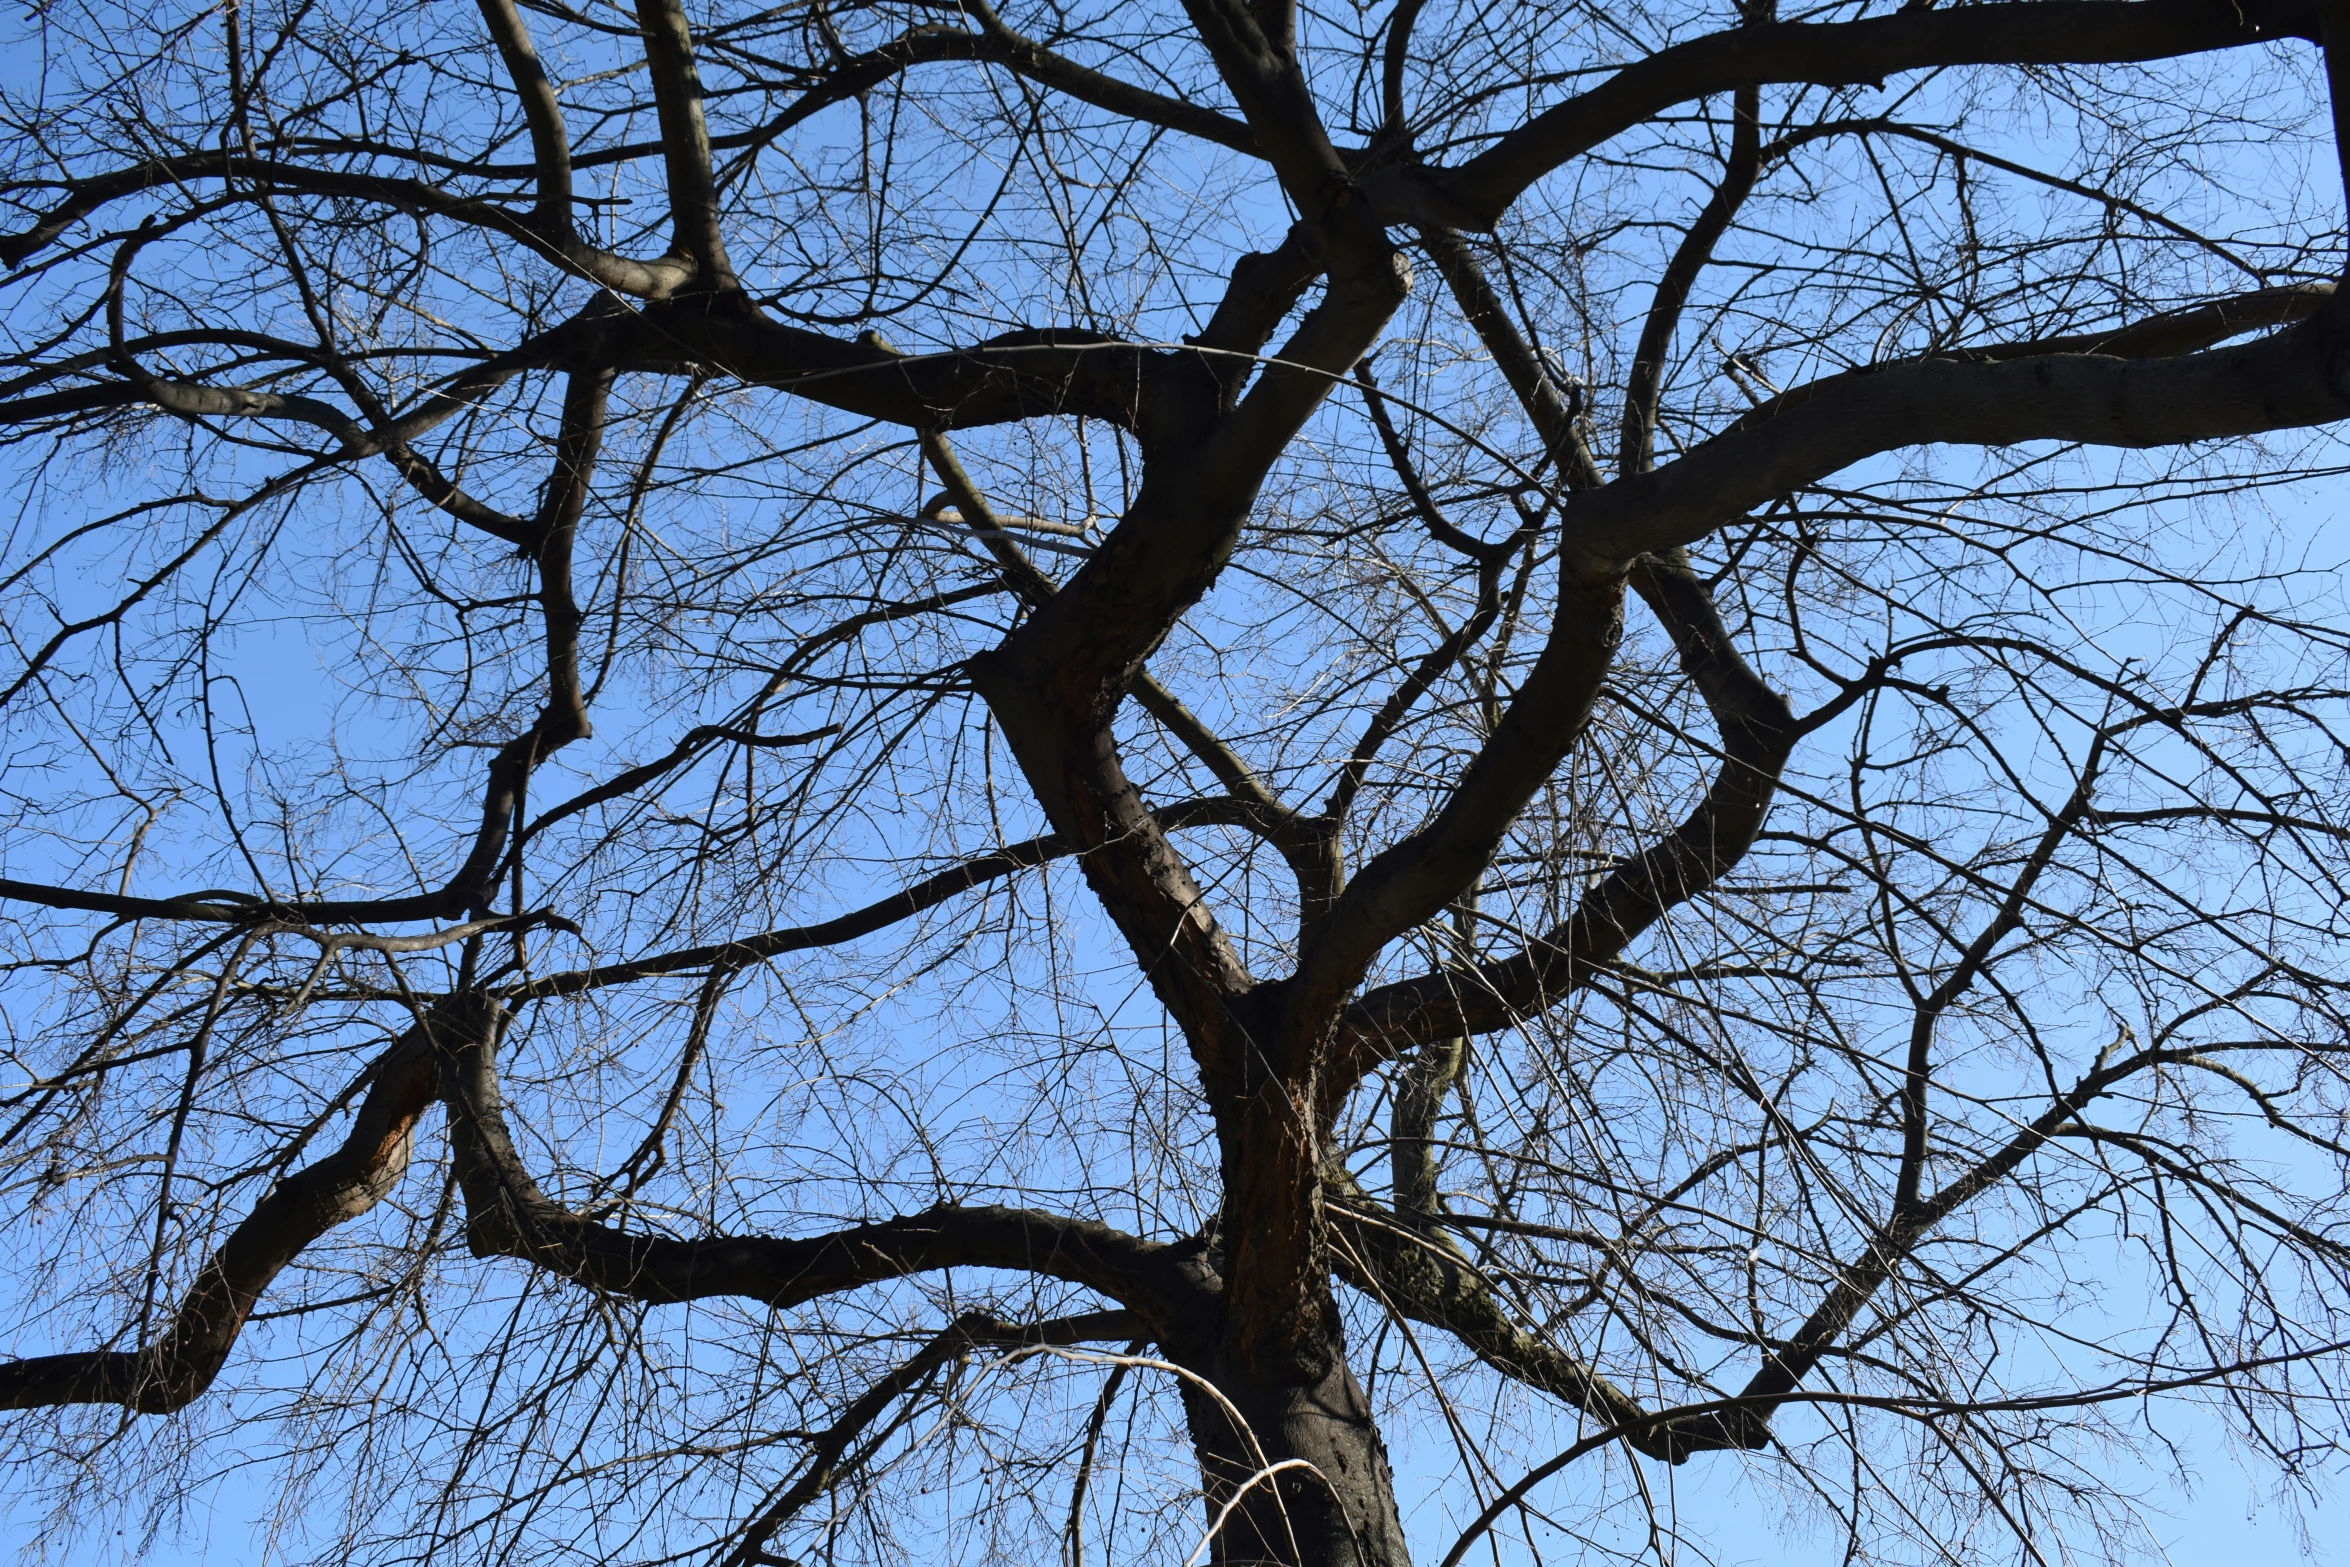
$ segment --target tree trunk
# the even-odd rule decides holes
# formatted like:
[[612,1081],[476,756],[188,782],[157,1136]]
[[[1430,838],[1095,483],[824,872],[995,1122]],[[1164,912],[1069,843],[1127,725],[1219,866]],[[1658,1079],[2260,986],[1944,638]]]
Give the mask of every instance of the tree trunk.
[[[1387,1454],[1363,1391],[1347,1363],[1343,1338],[1333,1331],[1320,1369],[1294,1368],[1286,1375],[1265,1375],[1237,1368],[1224,1349],[1193,1345],[1169,1346],[1175,1360],[1210,1383],[1231,1408],[1187,1378],[1183,1390],[1190,1431],[1203,1474],[1208,1525],[1222,1518],[1209,1559],[1219,1567],[1409,1567]],[[1298,1460],[1310,1465],[1263,1478],[1266,1468]],[[1233,1418],[1235,1410],[1249,1429],[1241,1431]]]

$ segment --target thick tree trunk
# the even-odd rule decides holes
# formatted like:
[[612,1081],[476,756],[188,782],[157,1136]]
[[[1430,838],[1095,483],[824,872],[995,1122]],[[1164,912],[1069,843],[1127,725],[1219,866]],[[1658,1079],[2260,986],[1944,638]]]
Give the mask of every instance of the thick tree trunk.
[[[1238,1369],[1221,1348],[1186,1354],[1190,1346],[1169,1346],[1176,1359],[1211,1384],[1229,1405],[1187,1379],[1183,1393],[1190,1430],[1203,1473],[1208,1526],[1218,1525],[1210,1559],[1218,1567],[1409,1567],[1386,1450],[1361,1387],[1346,1362],[1344,1341],[1333,1333],[1322,1368],[1268,1376]],[[1285,1467],[1268,1478],[1265,1469],[1302,1460],[1312,1468]]]

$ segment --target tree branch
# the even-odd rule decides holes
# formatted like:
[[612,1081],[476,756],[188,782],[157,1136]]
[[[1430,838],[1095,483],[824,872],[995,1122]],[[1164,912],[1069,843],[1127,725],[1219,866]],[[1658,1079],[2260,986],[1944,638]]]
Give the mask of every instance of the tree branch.
[[696,292],[713,295],[738,295],[739,283],[726,252],[711,161],[711,145],[703,108],[704,96],[682,0],[637,0],[636,12],[643,39],[658,119],[673,226],[673,251],[694,263]]
[[[1324,1038],[1377,953],[1387,942],[1425,922],[1469,887],[1484,870],[1511,823],[1580,737],[1620,640],[1623,578],[1563,579],[1558,608],[1546,644],[1501,718],[1428,823],[1375,856],[1352,880],[1328,914],[1302,934],[1299,963],[1285,998],[1288,1032],[1318,1041]],[[1326,1079],[1324,1101],[1350,1087],[1355,1078]]]
[[2094,355],[2129,360],[2169,358],[2204,349],[2250,332],[2304,321],[2323,311],[2336,291],[2332,282],[2307,282],[2261,289],[2156,315],[2117,328],[2045,339],[1942,349],[1921,358],[1863,366],[1821,377],[1758,403],[1721,432],[1726,434],[1763,425],[1806,403],[1890,370],[1932,362],[1993,363],[2055,355]]
[[1756,182],[1761,165],[1758,92],[1751,84],[1734,92],[1732,142],[1721,181],[1684,236],[1657,285],[1628,376],[1619,449],[1619,473],[1630,474],[1646,471],[1652,464],[1652,446],[1665,361],[1692,287]]
[[899,355],[869,335],[852,344],[782,322],[689,310],[648,311],[621,364],[650,369],[688,364],[848,411],[918,429],[953,429],[1076,413],[1134,430],[1145,417],[1149,370],[1171,355],[1102,334],[1072,328],[1031,328],[1008,332],[968,348],[929,354]]
[[2148,1048],[2114,1063],[2103,1053],[2071,1088],[2056,1096],[2041,1114],[2019,1128],[2004,1145],[1928,1198],[1895,1212],[1872,1234],[1859,1260],[1837,1269],[1835,1281],[1820,1303],[1788,1340],[1766,1358],[1740,1394],[1740,1406],[1723,1419],[1732,1430],[1759,1431],[1829,1351],[1891,1274],[1946,1217],[2014,1172],[2027,1159],[2074,1122],[2088,1105],[2134,1073],[2184,1053]]
[[[813,925],[780,929],[733,940],[590,969],[542,976],[501,993],[515,1002],[576,993],[661,975],[761,961],[792,952],[838,945],[888,927],[984,883],[1076,853],[1077,845],[1058,833],[1033,838],[959,863],[858,910]],[[1279,828],[1244,800],[1208,798],[1170,804],[1154,814],[1168,831],[1208,825],[1239,826],[1268,836]]]
[[1383,1307],[1450,1334],[1495,1371],[1556,1398],[1607,1426],[1625,1428],[1627,1445],[1650,1457],[1677,1464],[1695,1452],[1761,1443],[1739,1442],[1708,1426],[1655,1422],[1640,1403],[1582,1360],[1517,1325],[1490,1285],[1436,1226],[1410,1224],[1382,1211],[1341,1171],[1331,1178],[1332,1257],[1339,1275]]
[[1432,1040],[1494,1031],[1563,1000],[1595,965],[1607,961],[1673,908],[1713,886],[1741,860],[1759,832],[1800,728],[1781,697],[1758,678],[1735,650],[1702,582],[1678,553],[1641,562],[1631,579],[1673,637],[1682,662],[1720,731],[1723,761],[1704,798],[1671,835],[1614,871],[1579,901],[1567,921],[1516,955],[1463,970],[1444,971],[1374,989],[1348,1008],[1330,1072],[1329,1102],[1334,1103],[1380,1061]]
[[1246,123],[1191,100],[1166,97],[1082,66],[1046,49],[1006,25],[986,0],[966,0],[966,8],[982,23],[982,58],[1007,66],[1031,80],[1112,114],[1191,135],[1251,156],[1263,156],[1255,134]]
[[52,243],[76,222],[118,199],[160,188],[185,189],[207,181],[233,181],[235,200],[260,200],[273,192],[342,197],[434,216],[514,238],[555,264],[616,292],[649,299],[665,298],[693,281],[692,266],[677,260],[642,261],[587,245],[573,231],[547,232],[535,216],[489,199],[452,193],[429,181],[325,169],[276,160],[214,151],[174,155],[68,183],[66,198],[24,232],[0,237],[0,263],[14,269]]
[[537,178],[537,209],[541,222],[567,231],[572,225],[572,161],[559,98],[538,57],[514,0],[477,0],[485,23],[513,82],[530,135]]
[[1128,1235],[1096,1222],[1003,1207],[936,1206],[919,1214],[879,1221],[808,1239],[714,1236],[679,1239],[626,1232],[583,1218],[547,1198],[522,1165],[508,1133],[492,1055],[503,1018],[495,1003],[486,1003],[480,1026],[458,1041],[443,1063],[443,1090],[449,1107],[457,1180],[466,1202],[468,1245],[476,1257],[509,1256],[598,1291],[658,1305],[731,1295],[780,1309],[873,1283],[943,1268],[978,1265],[1041,1274],[1090,1287],[1159,1323],[1192,1305],[1172,1248]]
[[1384,221],[1488,230],[1527,187],[1550,171],[1672,106],[1755,83],[1862,84],[1910,71],[1971,64],[2023,66],[2136,62],[2176,57],[2292,37],[2315,38],[2315,15],[2306,0],[2033,0],[1940,10],[1904,9],[1900,14],[1833,23],[1759,23],[1727,29],[1658,51],[1501,137],[1490,149],[1449,170],[1401,165],[1365,175],[1364,189]]
[[1883,451],[1928,444],[2002,445],[2044,440],[2138,448],[2332,423],[2350,412],[2341,377],[2347,321],[2334,299],[2313,318],[2251,343],[2154,360],[2128,360],[2105,354],[2063,353],[1997,362],[1915,361],[1789,398],[1785,409],[1764,422],[1740,424],[1662,467],[1568,501],[1564,535],[1569,546],[1598,558],[1621,560],[1694,542],[1754,506]]
[[1415,664],[1372,716],[1341,769],[1323,811],[1333,831],[1350,807],[1378,753],[1423,695],[1487,633],[1502,609],[1502,576],[1511,558],[1533,539],[1541,515],[1518,499],[1522,526],[1511,538],[1489,545],[1462,532],[1442,516],[1396,431],[1366,360],[1354,372],[1390,461],[1433,536],[1477,562],[1478,590],[1473,613]]
[[809,1458],[797,1476],[741,1531],[739,1543],[726,1559],[737,1567],[775,1561],[762,1549],[778,1529],[835,1486],[872,1451],[850,1459],[849,1448],[896,1402],[948,1363],[966,1356],[978,1346],[1065,1345],[1104,1339],[1131,1339],[1139,1320],[1129,1311],[1105,1311],[1031,1324],[1014,1324],[982,1310],[963,1313],[908,1359],[857,1397],[833,1424],[812,1440]]
[[138,1413],[170,1414],[201,1396],[216,1378],[256,1302],[288,1262],[329,1229],[368,1211],[393,1188],[409,1164],[415,1124],[436,1098],[438,1075],[434,1031],[455,1019],[445,1006],[430,1012],[388,1049],[373,1065],[367,1094],[341,1146],[273,1186],[199,1272],[165,1336],[136,1351],[75,1351],[0,1363],[0,1409],[23,1409],[64,1404],[113,1404]]

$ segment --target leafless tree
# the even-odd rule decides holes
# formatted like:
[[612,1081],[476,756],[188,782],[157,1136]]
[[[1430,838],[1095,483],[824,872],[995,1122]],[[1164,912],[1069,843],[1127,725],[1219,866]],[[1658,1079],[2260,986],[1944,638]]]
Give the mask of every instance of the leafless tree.
[[1283,1562],[1670,1559],[1683,1527],[1663,1488],[1771,1486],[1854,1560],[2037,1561],[2138,1547],[2123,1451],[2159,1465],[2173,1411],[2198,1407],[2284,1486],[2318,1484],[2348,1412],[2350,633],[2318,503],[2350,402],[2342,195],[2350,0],[1844,0],[1801,14],[1673,3],[1021,5],[952,0],[41,3],[17,32],[7,89],[3,829],[7,1476],[55,1528],[165,1541],[227,1472],[272,1500],[277,1555],[347,1561]]

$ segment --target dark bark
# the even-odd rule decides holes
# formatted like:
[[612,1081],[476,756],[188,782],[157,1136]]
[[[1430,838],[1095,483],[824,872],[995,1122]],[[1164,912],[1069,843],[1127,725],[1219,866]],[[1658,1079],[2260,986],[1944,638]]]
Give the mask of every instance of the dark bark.
[[1900,14],[1833,23],[1767,23],[1729,28],[1660,50],[1502,136],[1494,146],[1453,169],[1394,167],[1366,180],[1372,200],[1385,220],[1488,229],[1533,181],[1667,108],[1749,83],[1782,82],[1834,85],[1881,81],[1897,73],[1971,64],[2016,65],[2144,61],[2316,35],[2316,7],[2304,0],[2061,0],[1932,10],[1906,6]]
[[283,1268],[327,1230],[367,1212],[391,1190],[408,1167],[416,1124],[434,1101],[440,1048],[435,1032],[462,1026],[461,1009],[442,1008],[422,1019],[372,1065],[365,1097],[350,1130],[336,1150],[274,1184],[200,1271],[165,1334],[133,1350],[74,1351],[0,1362],[0,1409],[24,1409],[65,1404],[110,1404],[141,1413],[168,1414],[200,1397],[218,1375],[256,1303]]
[[1223,1567],[1263,1563],[1292,1567],[1409,1567],[1388,1455],[1361,1386],[1348,1366],[1343,1336],[1333,1327],[1310,1370],[1276,1376],[1236,1364],[1216,1335],[1179,1336],[1165,1343],[1168,1354],[1187,1374],[1181,1392],[1205,1491],[1206,1527],[1217,1528],[1209,1559]]

